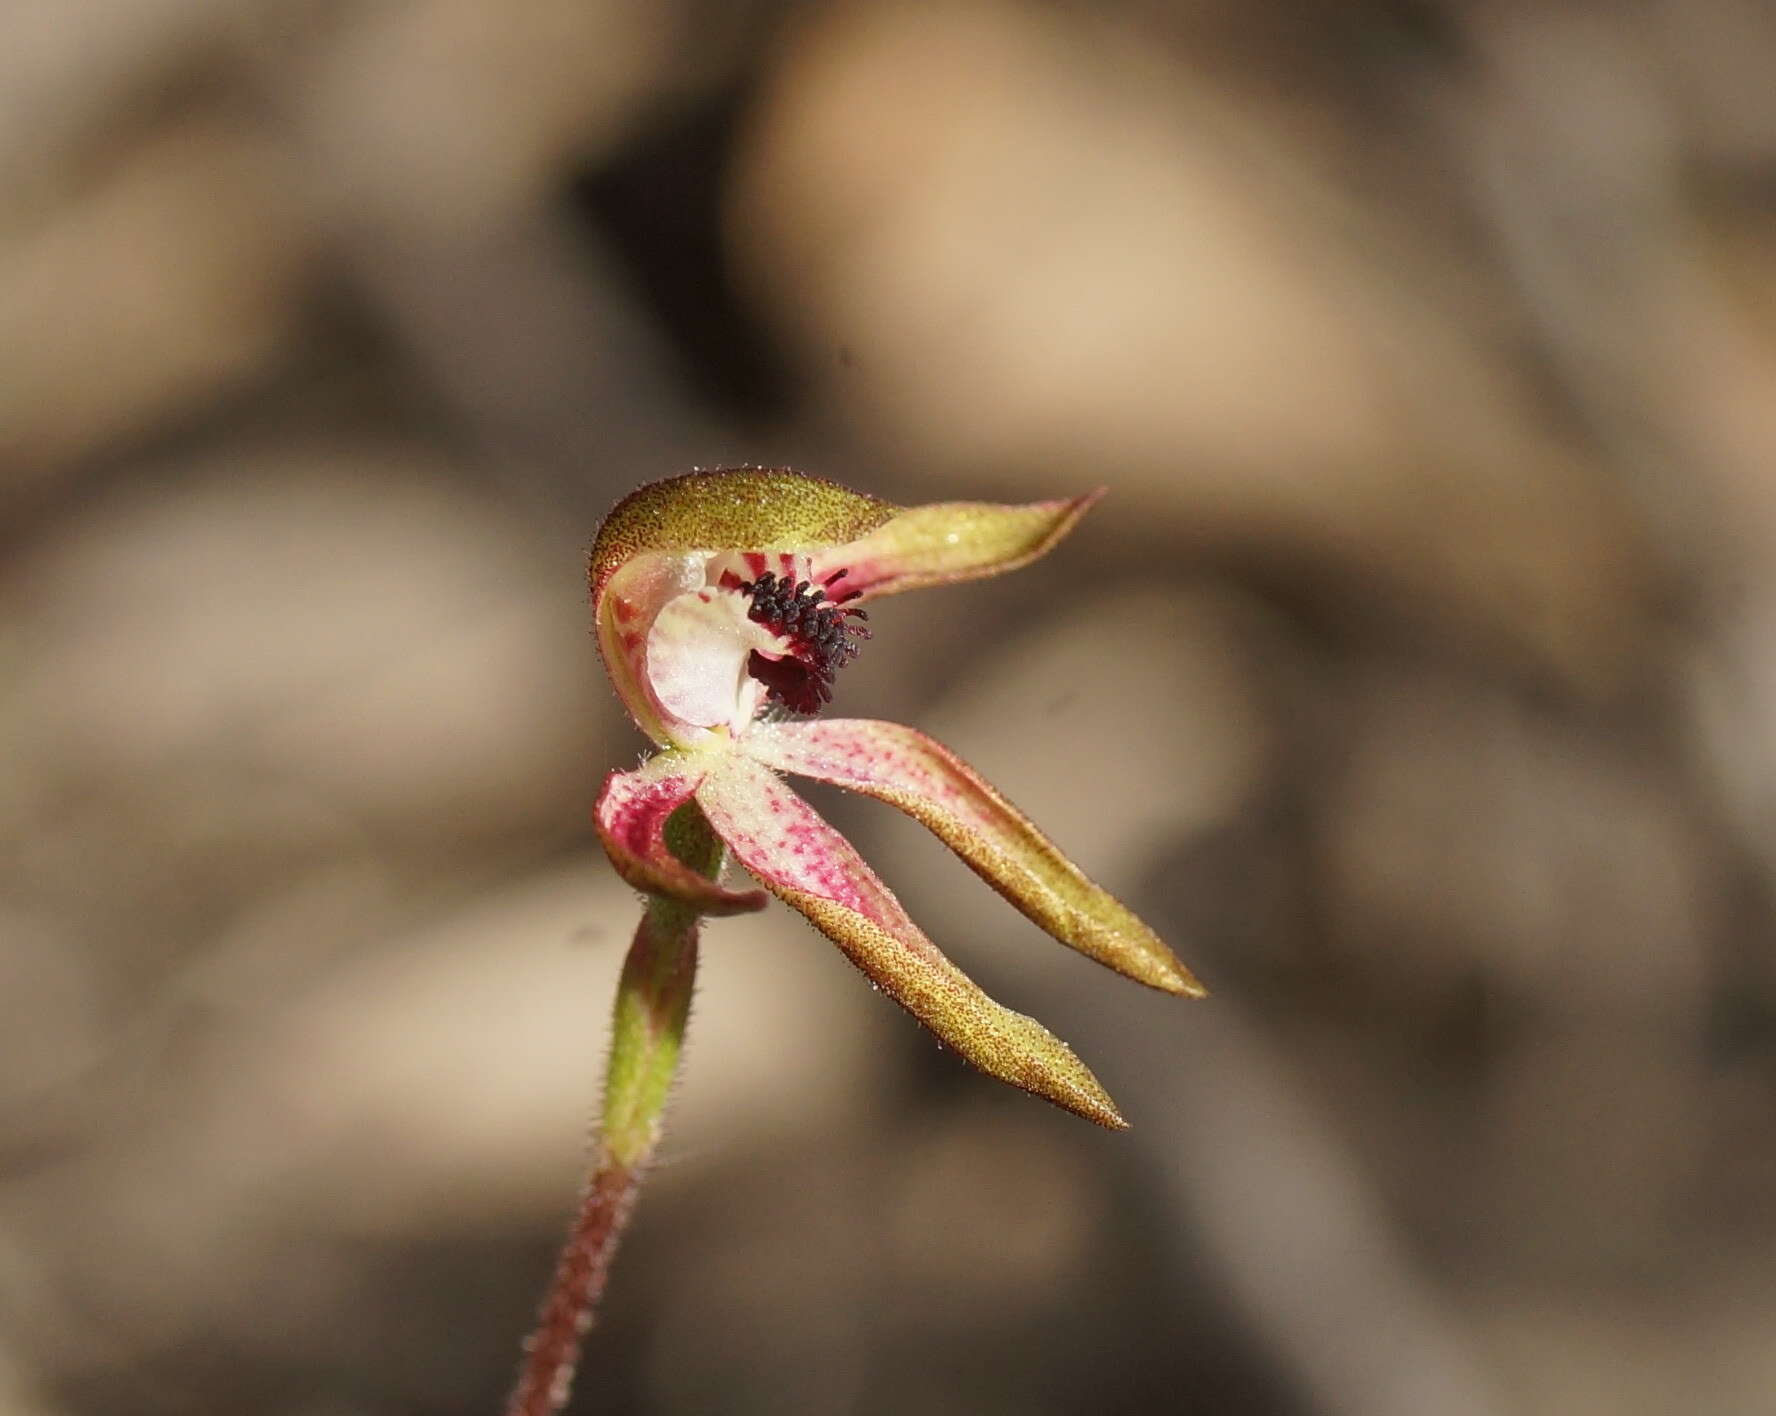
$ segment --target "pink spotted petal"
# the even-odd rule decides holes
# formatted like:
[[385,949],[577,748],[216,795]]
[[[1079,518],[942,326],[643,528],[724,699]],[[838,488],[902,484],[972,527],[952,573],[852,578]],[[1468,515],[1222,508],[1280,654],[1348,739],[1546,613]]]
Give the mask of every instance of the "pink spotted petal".
[[748,870],[837,944],[867,976],[978,1069],[1106,1127],[1126,1125],[1100,1084],[1067,1046],[1032,1019],[993,1002],[916,928],[896,899],[847,842],[769,769],[736,753],[718,760],[695,792],[712,826]]
[[926,826],[1023,914],[1064,944],[1133,979],[1166,992],[1203,996],[1205,989],[1175,955],[1136,915],[1087,877],[1020,812],[964,762],[925,733],[891,722],[840,719],[759,725],[749,740],[748,753],[775,768],[815,778],[889,802]]
[[730,891],[686,866],[669,851],[663,835],[667,818],[688,800],[703,779],[705,767],[700,761],[663,753],[638,771],[610,773],[593,811],[599,836],[619,876],[636,889],[677,899],[713,916],[758,911],[767,901],[762,890]]
[[860,539],[812,554],[812,575],[817,582],[829,584],[833,598],[868,599],[919,588],[996,575],[1022,567],[1050,551],[1104,493],[1102,488],[1076,498],[1023,504],[959,502],[924,505],[902,511]]

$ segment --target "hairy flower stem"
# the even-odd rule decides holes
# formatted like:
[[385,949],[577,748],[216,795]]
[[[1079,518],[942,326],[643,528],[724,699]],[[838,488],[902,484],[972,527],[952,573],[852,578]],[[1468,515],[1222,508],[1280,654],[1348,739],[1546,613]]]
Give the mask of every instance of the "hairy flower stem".
[[[664,1114],[680,1056],[697,963],[700,914],[682,903],[654,895],[649,901],[625,962],[617,991],[601,1121],[596,1136],[594,1161],[578,1214],[561,1253],[534,1330],[527,1342],[519,1379],[505,1409],[506,1416],[552,1416],[567,1404],[584,1334],[590,1329],[616,1251],[662,1131]],[[667,846],[685,865],[713,879],[721,870],[723,848],[697,806],[687,803],[666,823]]]

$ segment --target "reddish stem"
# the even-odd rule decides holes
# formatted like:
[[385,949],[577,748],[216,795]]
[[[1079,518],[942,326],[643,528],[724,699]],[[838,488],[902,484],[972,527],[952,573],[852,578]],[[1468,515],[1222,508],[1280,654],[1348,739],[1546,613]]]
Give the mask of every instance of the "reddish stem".
[[553,1416],[567,1404],[582,1344],[603,1291],[616,1248],[632,1212],[639,1188],[639,1174],[617,1163],[601,1145],[599,1163],[586,1187],[579,1212],[560,1257],[535,1330],[525,1343],[525,1356],[519,1379],[506,1408],[506,1416]]
[[[583,1341],[591,1326],[619,1241],[633,1209],[643,1175],[658,1144],[666,1108],[680,1058],[697,965],[700,916],[694,907],[658,895],[650,898],[619,977],[594,1168],[526,1349],[518,1383],[505,1409],[505,1416],[553,1416],[567,1404]],[[719,877],[723,847],[694,806],[685,806],[667,820],[667,844],[684,863],[711,880]]]

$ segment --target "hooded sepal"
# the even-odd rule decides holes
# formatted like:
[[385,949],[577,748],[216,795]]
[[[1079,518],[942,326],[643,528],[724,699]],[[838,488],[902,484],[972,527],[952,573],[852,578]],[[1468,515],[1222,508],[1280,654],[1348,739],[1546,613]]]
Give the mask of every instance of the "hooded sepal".
[[1206,990],[1178,958],[1131,910],[1085,876],[1041,831],[966,763],[934,739],[910,727],[884,721],[836,719],[763,725],[752,734],[748,752],[774,768],[811,777],[883,800],[922,823],[1024,915],[1062,943],[1132,979],[1169,993],[1203,996]]
[[1102,1087],[1073,1052],[1035,1020],[996,1004],[917,929],[894,896],[846,841],[769,769],[736,752],[713,765],[696,790],[696,801],[737,858],[772,892],[803,915],[838,946],[879,987],[979,1070],[1106,1127],[1119,1129],[1127,1125]]
[[701,471],[648,484],[625,498],[606,516],[592,549],[589,570],[594,604],[598,603],[612,574],[642,555],[733,550],[809,552],[858,540],[903,513],[899,507],[824,479],[789,470],[745,467]]

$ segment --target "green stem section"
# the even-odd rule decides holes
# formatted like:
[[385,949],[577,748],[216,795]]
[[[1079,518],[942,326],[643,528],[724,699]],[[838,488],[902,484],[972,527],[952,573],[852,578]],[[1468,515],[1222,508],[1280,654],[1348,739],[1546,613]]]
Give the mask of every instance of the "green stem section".
[[599,1140],[612,1163],[632,1169],[645,1163],[657,1143],[682,1047],[698,953],[699,917],[683,905],[655,897],[649,903],[625,963],[616,998]]
[[[698,953],[700,915],[683,903],[655,895],[649,901],[624,964],[617,992],[603,1106],[594,1160],[577,1216],[540,1309],[537,1325],[527,1342],[519,1379],[505,1409],[506,1416],[552,1416],[567,1404],[583,1338],[590,1328],[617,1248],[663,1128],[664,1113],[677,1070],[691,1000]],[[694,803],[686,803],[666,823],[666,844],[683,863],[714,880],[720,873],[724,848]]]

